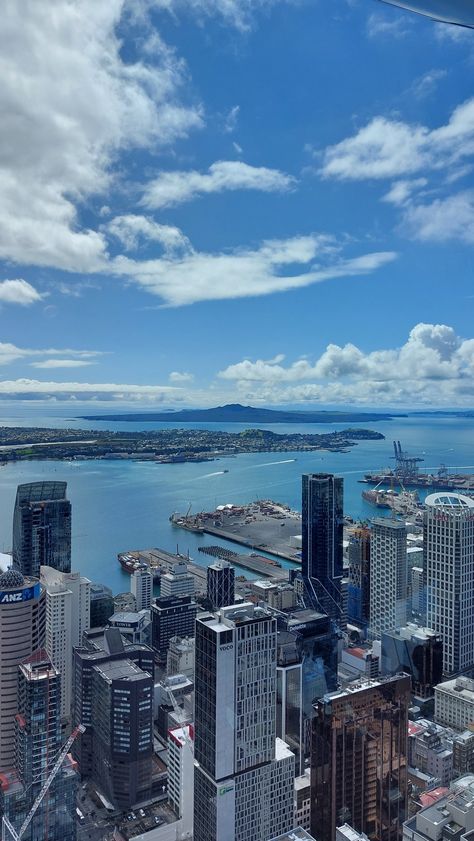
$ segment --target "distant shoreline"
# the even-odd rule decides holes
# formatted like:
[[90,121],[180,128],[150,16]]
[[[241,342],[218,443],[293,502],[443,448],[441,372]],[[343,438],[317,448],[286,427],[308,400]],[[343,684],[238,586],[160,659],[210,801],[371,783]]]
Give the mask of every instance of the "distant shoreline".
[[80,416],[80,420],[88,420],[110,422],[147,422],[186,423],[190,422],[235,423],[247,423],[252,424],[275,423],[365,423],[392,420],[399,417],[407,417],[407,414],[365,412],[276,410],[235,404],[230,404],[223,406],[206,409],[181,410],[174,412],[126,413],[103,415]]

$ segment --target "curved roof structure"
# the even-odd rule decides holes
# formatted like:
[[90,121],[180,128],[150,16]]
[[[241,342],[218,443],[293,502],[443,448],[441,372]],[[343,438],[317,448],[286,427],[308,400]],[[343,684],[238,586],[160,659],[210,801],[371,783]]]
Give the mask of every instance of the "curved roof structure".
[[474,28],[474,0],[383,0],[383,2],[429,17],[437,21],[473,28]]
[[430,506],[441,507],[455,509],[474,509],[474,498],[459,494],[447,491],[442,491],[428,495],[425,500],[425,505]]
[[24,586],[25,580],[22,574],[18,570],[10,568],[4,572],[0,575],[0,590],[17,589]]

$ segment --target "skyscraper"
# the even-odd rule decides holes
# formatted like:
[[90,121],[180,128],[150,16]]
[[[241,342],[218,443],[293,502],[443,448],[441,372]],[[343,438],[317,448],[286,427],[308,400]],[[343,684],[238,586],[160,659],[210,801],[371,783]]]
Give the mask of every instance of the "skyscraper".
[[302,574],[320,607],[334,620],[340,621],[342,605],[341,594],[341,584],[343,572],[343,480],[331,474],[304,474],[302,478]]
[[321,841],[335,841],[336,827],[346,822],[359,832],[365,832],[372,841],[394,841],[401,839],[403,822],[406,818],[407,798],[407,763],[408,709],[410,705],[411,689],[409,676],[398,676],[379,680],[362,680],[350,685],[345,689],[326,695],[316,703],[313,724],[313,738],[311,764],[311,780],[312,792],[311,813],[312,833]]
[[18,708],[18,666],[36,650],[45,646],[46,602],[45,592],[37,579],[25,578],[19,571],[11,569],[0,575],[0,768],[5,769],[14,767],[15,743],[15,718]]
[[61,718],[69,718],[71,714],[72,688],[73,648],[82,644],[82,632],[90,627],[90,581],[76,572],[65,573],[43,565],[40,570],[41,581],[46,591],[46,629],[45,648],[53,663],[59,668],[61,675]]
[[370,546],[371,530],[366,527],[360,527],[353,530],[349,537],[348,558],[349,562],[348,581],[348,621],[366,628],[369,621],[370,601]]
[[165,665],[171,637],[180,636],[194,637],[195,622],[198,606],[190,595],[166,597],[160,597],[156,599],[151,608],[152,628],[152,646],[156,653],[157,659],[161,664]]
[[286,743],[295,755],[295,773],[297,777],[304,773],[303,683],[302,656],[299,649],[297,636],[285,631],[279,631],[277,639],[277,697],[276,730],[278,736]]
[[465,671],[474,667],[474,499],[459,494],[438,492],[430,495],[425,499],[424,532],[425,572],[427,587],[427,625],[441,635],[443,643],[443,670],[446,675]]
[[212,605],[212,609],[216,610],[221,607],[234,604],[235,596],[234,588],[235,586],[235,571],[233,566],[227,561],[219,561],[207,567],[207,596]]
[[151,570],[147,569],[138,569],[133,572],[131,576],[131,591],[136,600],[136,608],[137,612],[150,609],[153,595],[153,576]]
[[283,741],[276,739],[276,620],[267,612],[248,602],[237,606],[225,607],[215,614],[202,614],[196,621],[195,721],[194,826],[194,841],[247,841],[251,839],[266,839],[293,828],[293,798],[294,756]]
[[[61,700],[60,673],[52,663],[46,651],[38,650],[18,667],[18,708],[15,720],[15,767],[1,772],[1,804],[8,818],[17,831],[30,810],[56,760],[61,747],[61,723],[60,708]],[[77,774],[68,756],[53,779],[26,832],[22,837],[25,841],[73,841],[76,837],[76,792]]]
[[67,482],[55,482],[47,481],[19,485],[17,489],[13,523],[13,566],[23,574],[39,578],[41,565],[49,566],[64,572],[71,572],[71,503],[66,497]]
[[370,595],[370,615],[369,638],[380,639],[383,631],[406,625],[407,617],[408,583],[407,554],[407,532],[405,524],[398,520],[380,517],[373,520],[372,525],[370,565],[371,572]]

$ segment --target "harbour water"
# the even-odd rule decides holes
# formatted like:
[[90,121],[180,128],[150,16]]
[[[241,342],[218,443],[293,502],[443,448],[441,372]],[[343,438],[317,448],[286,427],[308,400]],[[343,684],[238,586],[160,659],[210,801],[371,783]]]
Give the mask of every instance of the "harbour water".
[[[259,453],[245,454],[205,463],[159,464],[134,461],[87,461],[70,462],[44,461],[12,463],[0,469],[0,550],[7,551],[11,548],[12,515],[16,489],[18,483],[49,479],[66,480],[73,509],[73,567],[92,580],[107,584],[115,593],[129,589],[129,576],[121,570],[116,557],[119,551],[156,546],[172,551],[189,552],[196,563],[206,565],[213,560],[197,550],[199,546],[220,543],[214,536],[199,535],[174,528],[168,520],[172,512],[211,510],[219,504],[248,502],[257,498],[271,498],[301,510],[301,473],[329,471],[344,477],[345,513],[356,518],[368,518],[382,513],[362,500],[361,493],[365,486],[357,483],[366,471],[383,469],[391,464],[392,440],[400,440],[405,449],[424,458],[421,469],[437,470],[442,462],[449,468],[474,472],[474,438],[472,420],[460,418],[409,417],[366,425],[386,435],[386,441],[361,441],[348,453]],[[0,425],[11,425],[121,429],[125,430],[170,427],[166,424],[94,423],[63,417],[35,417],[32,412],[29,417],[0,419]],[[265,425],[275,432],[325,432],[343,425]],[[206,428],[237,431],[247,428],[245,424],[205,424]],[[200,424],[179,424],[184,427],[196,428]],[[233,544],[220,541],[223,546],[235,548]]]

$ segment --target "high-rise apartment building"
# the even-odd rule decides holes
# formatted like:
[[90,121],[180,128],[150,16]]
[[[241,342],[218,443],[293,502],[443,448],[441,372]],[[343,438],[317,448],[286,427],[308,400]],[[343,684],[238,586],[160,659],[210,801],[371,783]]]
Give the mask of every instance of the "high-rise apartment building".
[[76,572],[65,573],[43,565],[40,569],[41,582],[46,590],[46,627],[45,648],[55,666],[59,668],[61,675],[61,718],[69,718],[71,714],[72,694],[73,648],[82,645],[82,635],[90,626],[90,581]]
[[407,617],[408,581],[407,558],[407,532],[405,524],[399,520],[388,518],[376,518],[372,522],[370,565],[371,574],[370,583],[370,617],[369,638],[380,639],[383,631],[406,625]]
[[425,500],[424,531],[425,572],[427,588],[427,625],[441,635],[443,642],[443,668],[446,675],[466,671],[474,667],[474,499],[449,492],[440,492],[429,495]]
[[371,841],[396,841],[401,838],[403,822],[406,818],[407,800],[407,758],[408,714],[411,692],[410,678],[405,675],[378,680],[361,680],[339,691],[326,695],[315,704],[316,715],[313,721],[313,739],[311,763],[312,800],[311,807],[312,833],[321,841],[335,841],[336,827],[346,822],[359,832],[365,832]]
[[196,621],[195,719],[194,841],[247,841],[251,839],[266,839],[292,828],[294,811],[293,798],[294,756],[285,743],[276,737],[276,621],[267,611],[257,608],[250,602],[238,606],[224,607],[215,614],[202,614]]
[[165,664],[170,641],[172,637],[179,636],[186,637],[194,637],[195,621],[198,607],[191,595],[182,595],[169,597],[160,597],[156,599],[151,608],[152,628],[152,645],[159,663]]
[[[54,764],[61,747],[61,722],[60,709],[61,701],[60,672],[52,663],[46,651],[38,650],[18,667],[18,708],[15,718],[15,767],[1,772],[1,806],[17,832],[33,805]],[[51,783],[22,839],[26,841],[76,841],[76,793],[77,775],[71,760],[67,756]]]
[[136,611],[146,610],[150,610],[153,594],[153,575],[150,569],[136,569],[131,576],[131,591],[136,600]]
[[222,607],[234,604],[235,598],[235,571],[233,566],[227,561],[219,561],[207,567],[207,596],[212,606],[213,611]]
[[303,474],[302,481],[302,574],[314,598],[313,607],[317,603],[321,609],[337,622],[341,621],[342,602],[341,593],[341,584],[343,572],[343,479],[330,474]]
[[4,769],[13,768],[15,763],[15,718],[18,708],[18,666],[38,649],[44,647],[46,620],[46,597],[44,589],[37,579],[24,577],[18,570],[10,569],[0,575],[0,768]]
[[24,575],[39,578],[41,565],[49,566],[64,572],[71,572],[71,503],[66,497],[67,483],[46,481],[18,485],[14,511],[13,528],[13,566]]
[[349,622],[364,627],[368,626],[370,607],[370,546],[371,530],[366,527],[360,527],[352,530],[349,537],[348,558],[349,563],[348,576],[348,596],[347,617]]

